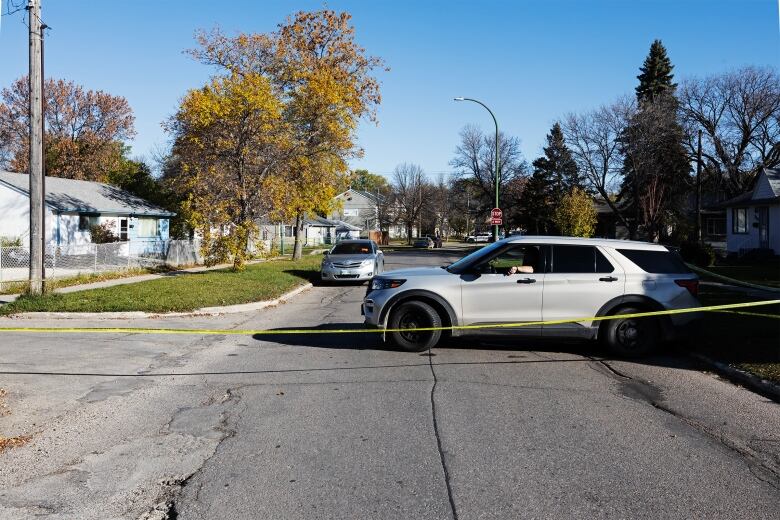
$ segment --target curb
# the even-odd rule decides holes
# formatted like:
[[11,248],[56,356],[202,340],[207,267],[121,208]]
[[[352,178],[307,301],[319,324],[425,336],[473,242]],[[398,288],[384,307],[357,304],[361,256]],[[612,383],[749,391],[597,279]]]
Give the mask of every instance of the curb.
[[83,312],[28,312],[15,314],[7,317],[18,319],[129,319],[161,318],[176,317],[214,316],[225,314],[231,314],[254,311],[278,305],[295,296],[313,287],[313,283],[306,283],[274,299],[270,300],[225,306],[207,307],[185,312],[155,313],[136,311],[110,312],[99,312],[95,313]]
[[759,377],[721,362],[712,359],[704,355],[696,353],[690,353],[689,355],[698,360],[710,366],[716,372],[733,383],[738,384],[756,393],[766,397],[780,404],[780,384],[765,380]]

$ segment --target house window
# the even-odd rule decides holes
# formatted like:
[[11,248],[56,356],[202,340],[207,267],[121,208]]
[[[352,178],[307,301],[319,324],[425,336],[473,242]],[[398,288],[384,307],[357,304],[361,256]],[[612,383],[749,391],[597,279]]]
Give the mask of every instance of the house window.
[[733,208],[732,213],[732,233],[737,234],[748,234],[748,208]]
[[706,220],[706,234],[709,236],[726,236],[726,218],[711,218]]
[[119,237],[121,241],[127,241],[128,239],[128,220],[127,218],[123,218],[121,219],[120,220],[120,237]]
[[79,231],[88,231],[93,226],[99,224],[99,217],[95,215],[80,214],[79,217],[79,228],[78,226]]
[[159,220],[154,218],[139,218],[136,226],[137,228],[137,237],[147,238],[158,237],[159,235]]

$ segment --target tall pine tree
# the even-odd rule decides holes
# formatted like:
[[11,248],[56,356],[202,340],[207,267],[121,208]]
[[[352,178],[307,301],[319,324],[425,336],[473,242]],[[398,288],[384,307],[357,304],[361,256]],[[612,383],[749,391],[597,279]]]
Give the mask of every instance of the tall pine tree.
[[649,53],[640,69],[641,73],[636,77],[639,81],[639,85],[635,88],[638,102],[641,104],[647,101],[651,102],[666,94],[673,96],[677,85],[673,81],[673,66],[665,48],[661,41],[656,39],[651,45]]
[[556,122],[547,136],[547,146],[543,148],[544,156],[538,158],[532,162],[534,171],[525,188],[525,207],[528,220],[533,224],[536,233],[547,233],[554,227],[553,220],[554,210],[564,196],[574,188],[583,188],[584,178],[580,173],[569,149],[566,145],[563,133],[560,124]]
[[679,215],[686,190],[690,165],[683,146],[684,132],[677,118],[677,102],[672,72],[673,66],[661,41],[655,39],[640,70],[639,84],[636,88],[638,110],[623,133],[621,149],[624,155],[624,176],[620,194],[621,203],[633,216],[629,231],[632,238],[636,238],[640,231],[651,240],[658,240],[664,228]]

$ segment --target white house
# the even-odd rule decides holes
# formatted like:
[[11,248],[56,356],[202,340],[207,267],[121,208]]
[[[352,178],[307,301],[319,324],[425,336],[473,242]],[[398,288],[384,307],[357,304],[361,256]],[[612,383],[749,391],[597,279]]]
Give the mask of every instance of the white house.
[[[45,239],[48,247],[58,247],[66,251],[75,252],[82,246],[91,242],[89,230],[91,226],[107,223],[119,240],[129,242],[129,250],[135,254],[147,252],[162,252],[164,243],[169,237],[169,218],[175,215],[119,188],[102,183],[51,177],[45,177]],[[29,175],[13,173],[0,170],[0,237],[22,240],[22,244],[29,244]]]
[[[355,229],[361,230],[364,237],[371,231],[380,231],[380,205],[384,202],[381,195],[350,188],[334,197],[333,201],[335,209],[329,213],[328,219],[332,221],[341,222],[353,228],[351,235],[355,235]],[[390,238],[406,238],[406,228],[401,225],[392,224],[386,227]],[[397,212],[397,208],[391,206],[385,211]],[[417,236],[417,226],[413,226],[413,236]]]
[[726,226],[727,252],[741,254],[751,250],[771,250],[774,255],[780,255],[780,169],[764,169],[757,178],[752,190],[722,203],[717,206],[726,209]]

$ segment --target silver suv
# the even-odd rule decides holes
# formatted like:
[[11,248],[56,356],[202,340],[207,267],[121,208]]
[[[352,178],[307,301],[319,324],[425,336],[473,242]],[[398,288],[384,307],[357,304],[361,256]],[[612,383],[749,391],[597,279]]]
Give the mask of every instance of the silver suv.
[[[366,326],[393,329],[483,325],[478,334],[505,334],[568,338],[599,339],[616,354],[630,356],[648,354],[660,340],[672,339],[682,326],[694,319],[697,313],[672,314],[655,317],[614,319],[599,321],[587,318],[643,312],[698,307],[698,279],[676,254],[657,244],[619,240],[522,236],[508,238],[484,247],[447,266],[389,271],[371,281],[362,305]],[[435,346],[444,335],[463,335],[470,331],[457,329],[450,331],[390,331],[384,337],[403,350],[421,351]],[[531,322],[535,324],[519,327],[488,327],[492,325]],[[574,323],[553,323],[573,318],[584,318]]]

